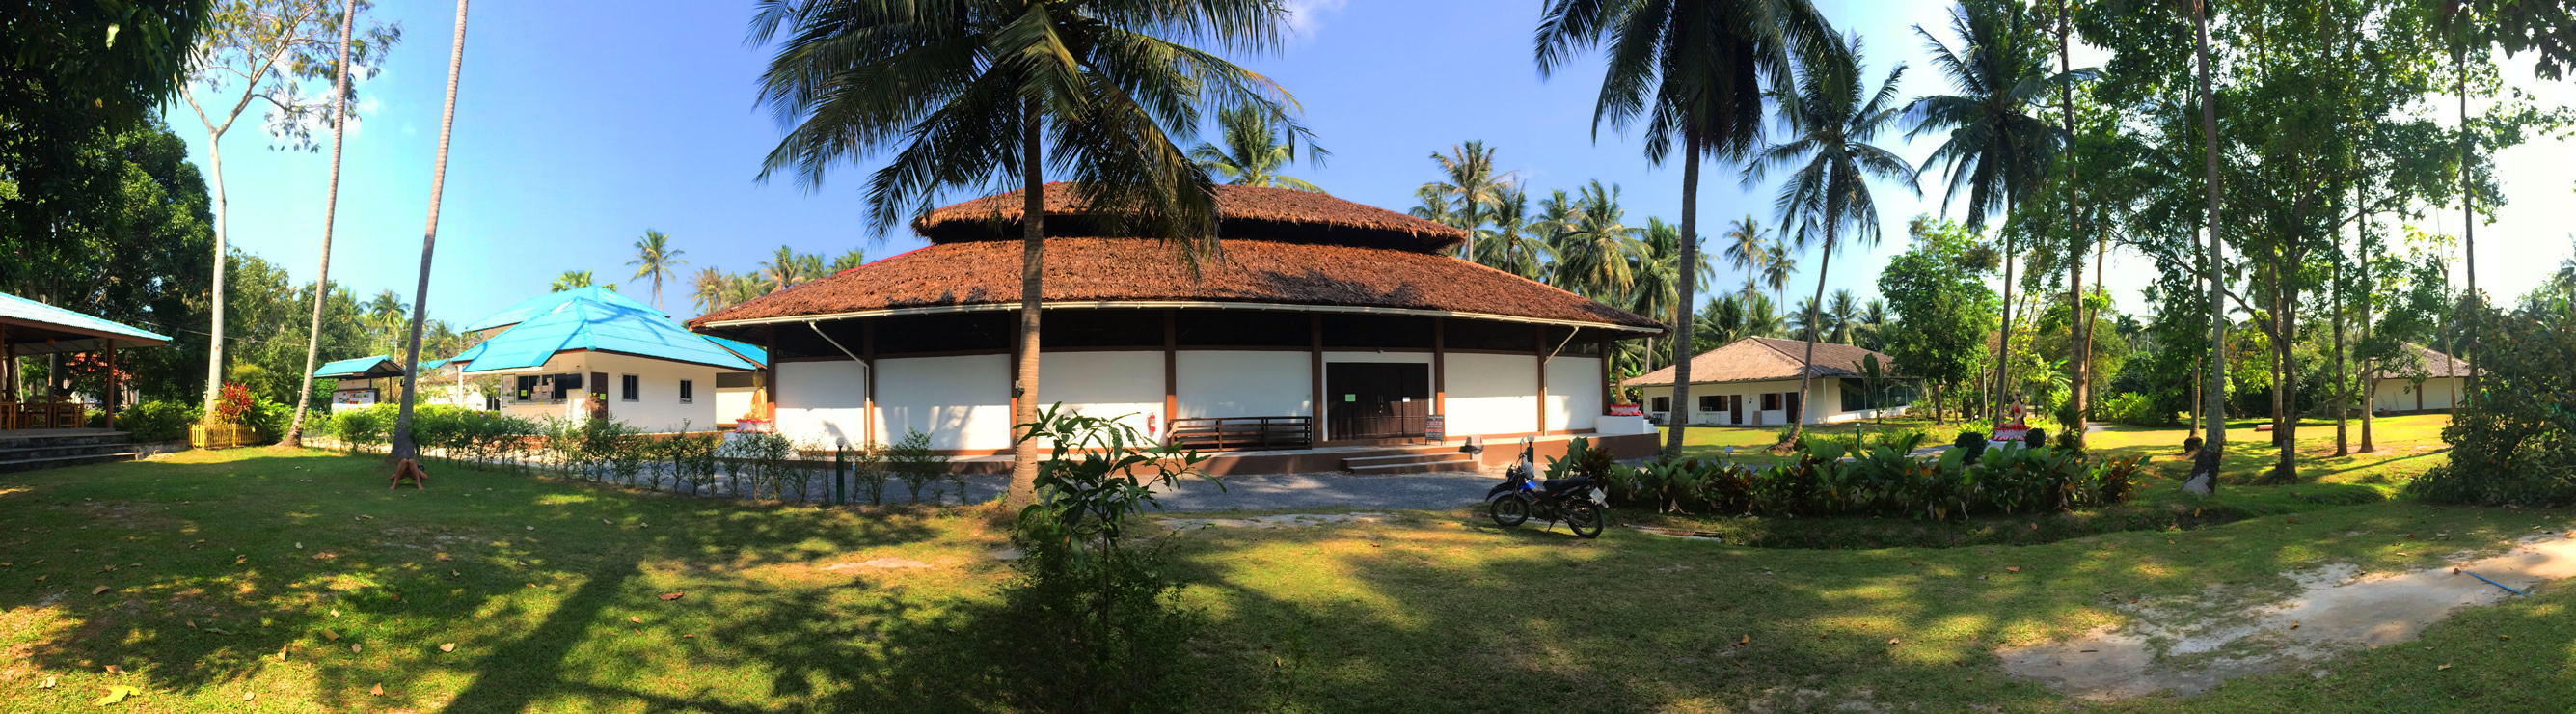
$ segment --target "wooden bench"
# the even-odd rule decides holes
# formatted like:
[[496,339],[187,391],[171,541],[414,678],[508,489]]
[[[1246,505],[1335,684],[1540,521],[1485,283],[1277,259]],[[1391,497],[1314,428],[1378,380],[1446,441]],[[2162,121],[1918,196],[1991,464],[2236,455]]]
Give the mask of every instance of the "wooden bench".
[[1208,451],[1309,448],[1313,442],[1314,429],[1311,417],[1299,416],[1261,416],[1257,417],[1191,418],[1172,420],[1169,438],[1174,444],[1198,451]]

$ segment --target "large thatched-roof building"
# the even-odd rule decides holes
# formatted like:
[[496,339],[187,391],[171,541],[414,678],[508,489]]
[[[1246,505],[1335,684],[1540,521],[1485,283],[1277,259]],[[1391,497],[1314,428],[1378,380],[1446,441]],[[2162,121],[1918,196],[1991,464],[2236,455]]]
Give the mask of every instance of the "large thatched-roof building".
[[[1217,188],[1219,249],[1192,267],[1169,241],[1099,236],[1105,223],[1086,213],[1069,186],[1057,184],[1048,196],[1040,400],[1098,416],[1122,416],[1156,436],[1168,435],[1211,449],[1416,445],[1452,451],[1464,435],[1504,438],[1601,434],[1607,381],[1600,355],[1611,340],[1660,334],[1661,324],[1566,292],[1452,257],[1466,235],[1456,228],[1319,194],[1235,185]],[[1011,444],[1012,368],[1021,282],[1020,197],[1014,192],[939,208],[913,223],[931,245],[696,318],[692,329],[770,348],[776,427],[794,438],[822,443],[892,441],[913,430],[929,433],[936,448],[964,456],[1006,454]]]

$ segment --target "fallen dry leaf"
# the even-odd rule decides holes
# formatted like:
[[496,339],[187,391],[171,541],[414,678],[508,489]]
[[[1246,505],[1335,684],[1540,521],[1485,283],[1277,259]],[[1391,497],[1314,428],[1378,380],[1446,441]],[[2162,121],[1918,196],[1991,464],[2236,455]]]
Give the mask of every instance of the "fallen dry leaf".
[[2289,629],[2293,630],[2297,629],[2301,626],[2301,622],[2295,621],[2290,624]]
[[640,624],[640,617],[636,616],[630,616],[629,620],[632,623]]
[[362,644],[353,643],[350,648],[351,653],[358,653],[362,651]]
[[451,643],[443,643],[438,646],[438,649],[442,652],[453,652],[456,646],[455,643],[449,642]]
[[109,586],[96,586],[91,593],[93,595],[97,595],[105,592],[109,590]]
[[680,599],[685,596],[685,592],[672,592],[660,596],[660,599],[666,601],[671,601]]
[[255,691],[244,691],[241,697],[241,701],[252,701],[255,696]]
[[1739,641],[1739,645],[1745,645],[1749,644],[1750,639],[1749,634],[1742,636]]
[[382,696],[384,693],[384,689],[380,682],[371,687],[369,693],[374,696]]
[[2007,567],[2004,569],[2010,572],[2020,572],[2020,568],[2016,566],[2017,567]]
[[1900,643],[1900,638],[1891,638],[1886,644],[1892,645],[1896,645]]
[[104,669],[105,672],[110,674],[123,675],[127,672],[117,665],[106,665]]
[[2437,667],[2437,671],[2450,669],[2452,665],[2448,663],[2444,663]]
[[117,685],[109,688],[106,694],[93,702],[93,706],[106,706],[118,703],[131,696],[140,694],[140,690],[134,687],[126,685]]
[[326,640],[335,641],[341,637],[339,634],[332,630],[326,628],[321,631]]
[[42,689],[49,689],[56,686],[57,682],[56,677],[48,676],[43,682],[39,684],[37,688]]
[[694,634],[685,634],[681,636],[684,638],[695,638],[698,636]]

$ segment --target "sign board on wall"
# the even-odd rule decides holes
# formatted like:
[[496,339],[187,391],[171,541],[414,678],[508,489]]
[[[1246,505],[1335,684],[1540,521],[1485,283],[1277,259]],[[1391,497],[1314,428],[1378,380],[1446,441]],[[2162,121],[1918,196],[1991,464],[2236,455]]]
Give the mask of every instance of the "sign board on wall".
[[380,390],[375,388],[351,388],[334,390],[332,398],[333,408],[348,407],[354,408],[371,406],[378,403],[380,398]]

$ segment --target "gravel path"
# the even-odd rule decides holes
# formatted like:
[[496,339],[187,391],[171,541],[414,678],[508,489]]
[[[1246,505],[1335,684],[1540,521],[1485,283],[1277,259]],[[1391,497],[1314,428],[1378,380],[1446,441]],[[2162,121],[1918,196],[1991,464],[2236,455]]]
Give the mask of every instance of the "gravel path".
[[1498,477],[1472,472],[1387,475],[1357,475],[1342,473],[1320,473],[1230,476],[1222,478],[1223,490],[1207,480],[1191,479],[1158,494],[1165,511],[1178,512],[1345,507],[1375,509],[1445,509],[1478,502],[1489,488],[1501,482]]

